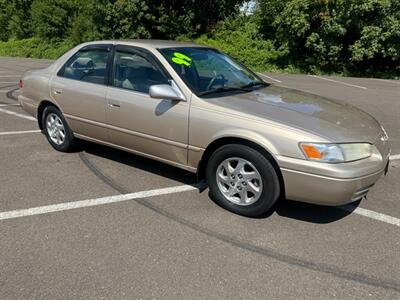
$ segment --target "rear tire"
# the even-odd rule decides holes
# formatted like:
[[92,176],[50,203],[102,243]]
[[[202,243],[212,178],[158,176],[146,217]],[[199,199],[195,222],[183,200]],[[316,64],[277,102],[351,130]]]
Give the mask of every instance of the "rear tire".
[[276,202],[280,195],[280,184],[278,176],[272,164],[264,155],[252,148],[244,145],[234,144],[230,144],[221,147],[212,154],[207,164],[206,171],[206,176],[210,191],[211,196],[214,202],[226,209],[237,214],[249,217],[257,217],[266,214]]
[[42,127],[47,139],[53,148],[58,151],[65,152],[69,152],[75,149],[77,143],[76,139],[73,134],[73,133],[61,112],[55,107],[50,105],[45,108],[42,115]]

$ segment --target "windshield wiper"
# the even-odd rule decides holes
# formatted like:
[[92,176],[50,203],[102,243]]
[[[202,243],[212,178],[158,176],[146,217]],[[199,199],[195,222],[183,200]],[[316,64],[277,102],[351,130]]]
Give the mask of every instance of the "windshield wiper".
[[199,96],[201,96],[218,93],[228,92],[233,91],[239,91],[246,92],[250,91],[246,89],[241,87],[220,87],[218,88],[205,91],[199,93]]
[[269,85],[267,83],[259,81],[253,81],[245,85],[239,87],[242,89],[250,88],[253,87],[261,85],[265,86]]
[[248,88],[262,85],[263,86],[267,86],[268,84],[264,82],[257,81],[253,81],[245,85],[237,87],[221,87],[214,89],[201,92],[198,94],[201,96],[217,93],[221,93],[225,92],[236,91],[249,92],[252,90]]

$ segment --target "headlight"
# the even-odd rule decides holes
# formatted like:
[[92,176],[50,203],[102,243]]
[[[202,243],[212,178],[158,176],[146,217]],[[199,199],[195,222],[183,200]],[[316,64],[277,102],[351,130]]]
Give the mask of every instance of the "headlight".
[[371,144],[366,143],[332,144],[310,143],[300,143],[300,147],[307,159],[317,161],[329,163],[333,163],[346,162],[358,160],[372,156],[373,149]]

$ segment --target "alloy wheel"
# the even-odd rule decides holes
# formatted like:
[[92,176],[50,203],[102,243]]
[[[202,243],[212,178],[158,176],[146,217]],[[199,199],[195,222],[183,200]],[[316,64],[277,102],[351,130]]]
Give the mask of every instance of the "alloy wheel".
[[220,191],[226,199],[235,204],[244,206],[253,204],[259,199],[263,191],[263,187],[260,173],[252,163],[245,159],[237,157],[232,157],[221,162],[217,168],[216,175],[217,183]]

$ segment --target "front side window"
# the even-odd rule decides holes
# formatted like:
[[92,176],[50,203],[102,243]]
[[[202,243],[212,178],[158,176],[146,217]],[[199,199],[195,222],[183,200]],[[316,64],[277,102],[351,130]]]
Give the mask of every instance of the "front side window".
[[115,54],[114,63],[114,86],[143,93],[149,93],[150,86],[160,84],[168,84],[169,82],[167,77],[161,72],[159,68],[145,57],[136,53],[124,52],[117,51]]
[[78,80],[88,82],[100,84],[105,84],[106,70],[109,53],[106,49],[92,49],[90,50],[82,50],[78,52],[70,59],[68,61],[60,71],[58,75],[66,78]]
[[196,95],[201,96],[211,95],[214,96],[220,93],[228,92],[247,92],[252,89],[266,85],[258,76],[242,65],[236,62],[231,58],[215,49],[199,47],[178,47],[174,48],[170,48],[158,49],[182,79]]

